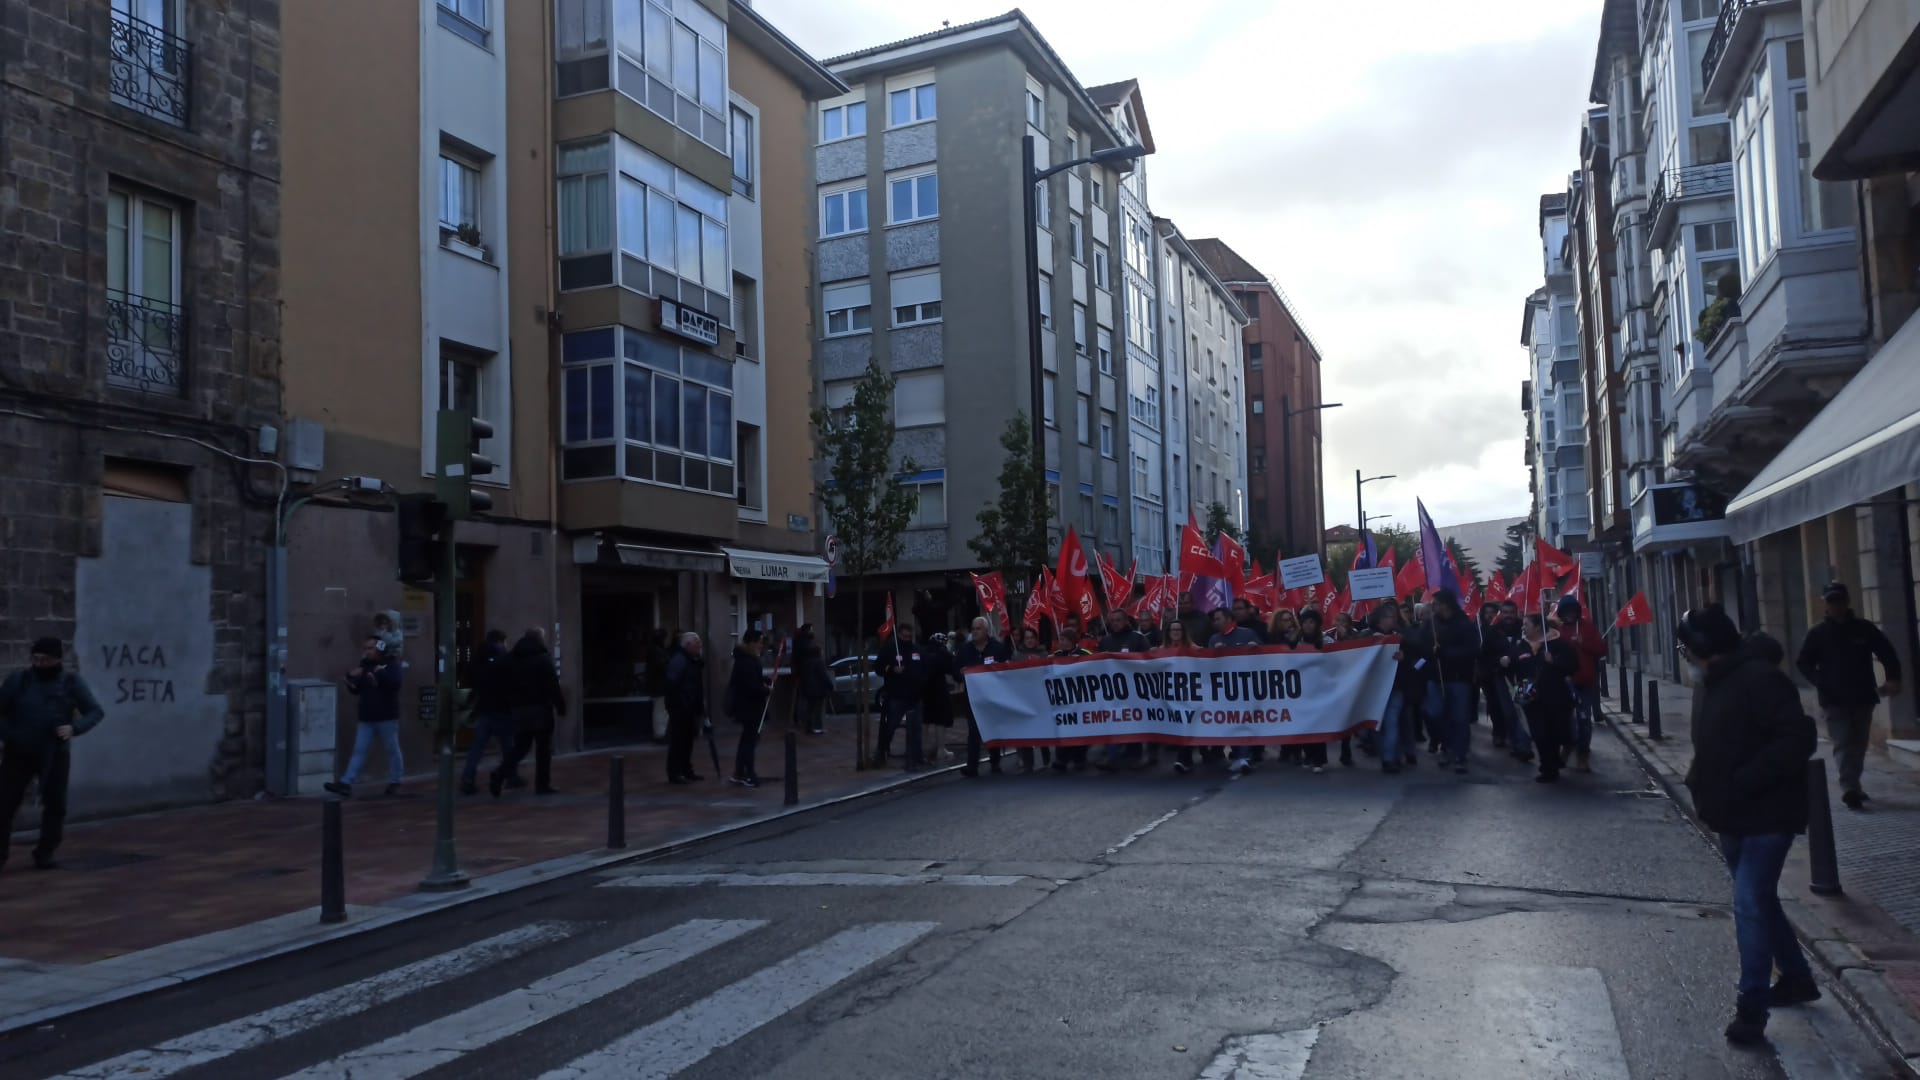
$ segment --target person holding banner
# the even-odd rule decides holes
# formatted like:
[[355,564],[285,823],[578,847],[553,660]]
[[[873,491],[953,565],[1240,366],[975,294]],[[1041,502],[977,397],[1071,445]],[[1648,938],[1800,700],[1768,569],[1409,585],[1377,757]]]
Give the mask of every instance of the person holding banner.
[[1265,643],[1276,645],[1297,646],[1300,642],[1300,633],[1296,614],[1292,609],[1281,607],[1273,613],[1265,634]]
[[[1151,643],[1135,626],[1132,617],[1116,606],[1106,613],[1107,634],[1100,640],[1097,651],[1101,653],[1145,653],[1151,650]],[[1103,760],[1098,767],[1104,772],[1115,771],[1123,759],[1139,767],[1149,748],[1141,743],[1109,744]],[[1156,743],[1151,749],[1151,756],[1145,764],[1158,764],[1158,747]]]
[[[1418,764],[1418,756],[1406,720],[1410,704],[1424,688],[1423,681],[1404,649],[1395,649],[1393,657],[1397,665],[1392,691],[1382,717],[1377,739],[1382,771],[1391,775],[1401,772],[1403,762],[1409,766]],[[1400,633],[1400,613],[1397,605],[1389,601],[1372,616],[1373,633],[1382,636],[1391,636]]]
[[[966,693],[966,671],[971,668],[1009,662],[1011,652],[1006,643],[992,637],[989,621],[984,617],[977,617],[972,621],[969,638],[961,643],[955,657],[960,676],[962,700],[967,703],[968,737],[967,765],[960,770],[963,776],[977,779],[983,749],[982,736]],[[988,756],[990,772],[1001,774],[1001,752],[996,746]]]
[[[1056,657],[1078,657],[1092,655],[1082,644],[1082,628],[1078,615],[1065,614],[1061,616],[1058,626],[1059,634],[1055,641],[1059,648],[1052,654]],[[1084,771],[1089,761],[1089,749],[1084,746],[1071,747],[1061,747],[1055,752],[1052,767],[1056,773],[1064,773],[1071,769],[1077,772]]]
[[[1010,662],[1019,662],[1046,658],[1048,654],[1042,641],[1039,630],[1032,626],[1024,626],[1017,637],[1017,647],[1012,650]],[[1022,772],[1031,772],[1034,767],[1034,750],[1030,746],[1016,749]],[[1040,751],[1042,764],[1051,765],[1052,751],[1048,748],[1042,747]]]
[[1578,654],[1571,644],[1564,640],[1557,628],[1542,629],[1540,620],[1528,620],[1524,625],[1521,642],[1512,649],[1510,667],[1519,683],[1518,698],[1540,758],[1537,783],[1557,782],[1564,761],[1563,748],[1571,737],[1575,700],[1571,679],[1578,667]]
[[[1189,654],[1195,647],[1184,622],[1175,619],[1167,625],[1164,643],[1153,650],[1152,656],[1177,656]],[[1176,774],[1185,774],[1191,771],[1194,765],[1194,752],[1192,746],[1181,746],[1176,749],[1173,767]]]
[[[1225,607],[1215,608],[1211,615],[1214,632],[1208,643],[1208,647],[1213,649],[1256,648],[1263,644],[1258,633],[1253,629],[1237,623],[1231,610]],[[1230,759],[1229,772],[1236,775],[1251,772],[1253,755],[1258,747],[1230,747],[1229,752]]]
[[[1322,627],[1322,616],[1319,610],[1310,607],[1302,610],[1299,616],[1299,631],[1297,648],[1319,651],[1323,649],[1326,643]],[[1327,742],[1317,742],[1301,747],[1301,765],[1315,774],[1323,774],[1328,763]],[[1351,736],[1341,739],[1341,759],[1344,766],[1352,767]]]
[[916,640],[913,624],[902,622],[896,626],[892,638],[881,643],[885,713],[879,732],[875,758],[876,766],[884,767],[890,757],[891,743],[895,730],[907,727],[907,768],[919,768],[922,705],[928,681],[928,666]]
[[1232,616],[1236,625],[1247,628],[1253,632],[1261,644],[1267,644],[1265,626],[1249,599],[1239,596],[1232,602]]
[[760,630],[749,628],[733,651],[733,664],[726,690],[725,704],[729,716],[741,726],[737,748],[734,772],[729,778],[729,783],[750,788],[758,786],[755,756],[763,718],[770,696],[770,686],[761,664],[766,639]]

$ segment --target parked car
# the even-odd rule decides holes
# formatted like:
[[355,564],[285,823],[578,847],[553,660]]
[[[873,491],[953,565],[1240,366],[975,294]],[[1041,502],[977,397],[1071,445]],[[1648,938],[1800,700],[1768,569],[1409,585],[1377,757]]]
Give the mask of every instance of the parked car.
[[[829,665],[833,687],[833,705],[836,712],[857,711],[861,677],[859,656],[850,656],[834,661]],[[871,655],[866,658],[868,670],[865,677],[870,711],[878,711],[882,687],[879,658]]]

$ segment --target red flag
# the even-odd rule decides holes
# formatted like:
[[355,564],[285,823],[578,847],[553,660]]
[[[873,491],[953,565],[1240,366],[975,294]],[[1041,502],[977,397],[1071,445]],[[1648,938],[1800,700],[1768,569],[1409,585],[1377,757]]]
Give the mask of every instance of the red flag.
[[1500,573],[1497,569],[1489,579],[1484,590],[1483,599],[1485,603],[1500,604],[1506,600],[1508,593],[1508,587]]
[[1002,575],[996,571],[984,575],[976,574],[970,575],[981,606],[984,612],[1004,611],[1006,590]]
[[1389,545],[1385,547],[1378,563],[1379,567],[1391,570],[1397,569],[1397,551]]
[[1105,553],[1100,553],[1098,564],[1108,607],[1125,609],[1132,599],[1133,581],[1132,576],[1122,576],[1111,560]]
[[1024,628],[1033,630],[1037,633],[1040,629],[1041,620],[1049,616],[1048,593],[1045,571],[1036,578],[1025,610],[1022,624]]
[[1192,518],[1183,526],[1178,565],[1183,577],[1190,575],[1226,579],[1229,573],[1220,560],[1216,558]]
[[1468,595],[1463,603],[1463,613],[1470,618],[1477,619],[1485,603],[1485,590],[1469,587],[1467,591]]
[[1405,567],[1401,568],[1395,579],[1396,592],[1402,596],[1408,596],[1425,587],[1427,580],[1422,558],[1417,552]]
[[1099,607],[1094,595],[1091,579],[1091,571],[1084,548],[1073,526],[1069,525],[1060,551],[1056,578],[1067,600],[1066,613],[1078,613],[1084,629],[1093,625],[1099,614]]
[[1256,610],[1264,614],[1270,614],[1278,608],[1282,601],[1281,593],[1272,574],[1261,574],[1245,582],[1241,593],[1255,606]]
[[1543,588],[1560,578],[1577,571],[1578,563],[1575,558],[1549,544],[1543,538],[1536,538],[1536,564],[1544,566],[1549,577],[1541,579],[1537,587]]
[[1471,592],[1477,581],[1463,570],[1451,545],[1445,547],[1448,560],[1460,585],[1463,592]]
[[1561,595],[1561,599],[1572,599],[1583,603],[1581,593],[1581,581],[1576,577],[1569,588],[1564,591]]
[[885,620],[879,630],[879,637],[888,638],[893,636],[896,630],[893,597],[891,591],[886,594],[885,615]]
[[1045,582],[1045,613],[1057,624],[1062,615],[1071,611],[1073,607],[1058,576],[1053,571],[1043,569],[1042,576]]
[[1541,596],[1551,582],[1550,573],[1545,564],[1535,560],[1513,582],[1508,593],[1508,599],[1516,603],[1522,615],[1538,614],[1541,610]]
[[1244,589],[1247,555],[1244,547],[1230,535],[1222,533],[1218,540],[1221,550],[1220,560],[1224,566],[1226,572],[1225,576],[1237,596]]
[[1627,627],[1652,624],[1654,620],[1646,595],[1643,591],[1635,594],[1617,615],[1614,625],[1618,627]]
[[1326,615],[1327,620],[1331,621],[1331,613],[1335,613],[1342,611],[1351,611],[1352,605],[1350,590],[1346,587],[1342,587],[1336,594],[1332,604],[1330,613]]

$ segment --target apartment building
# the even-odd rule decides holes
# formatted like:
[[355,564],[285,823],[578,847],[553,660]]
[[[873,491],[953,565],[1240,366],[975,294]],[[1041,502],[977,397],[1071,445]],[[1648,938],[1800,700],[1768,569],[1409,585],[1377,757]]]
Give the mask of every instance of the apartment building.
[[1200,239],[1192,245],[1246,317],[1241,346],[1245,383],[1241,411],[1248,424],[1244,456],[1247,528],[1263,549],[1275,546],[1291,555],[1323,550],[1324,512],[1322,354],[1284,290],[1221,239]]
[[1590,519],[1584,433],[1585,399],[1582,376],[1582,328],[1578,310],[1567,193],[1542,195],[1538,217],[1544,284],[1526,299],[1520,343],[1530,351],[1530,366],[1523,403],[1531,435],[1525,448],[1534,489],[1533,526],[1536,534],[1564,551],[1587,545]]
[[[1168,523],[1176,536],[1192,513],[1204,530],[1211,506],[1224,507],[1230,520],[1243,531],[1253,525],[1248,512],[1250,432],[1265,421],[1267,401],[1254,393],[1245,363],[1245,336],[1250,323],[1237,291],[1223,281],[1207,256],[1237,258],[1218,241],[1191,243],[1170,219],[1160,218],[1155,223],[1159,239],[1167,368],[1178,373],[1178,383],[1170,382],[1167,402],[1184,417],[1185,440],[1169,447],[1168,475],[1180,477]],[[1271,541],[1268,535],[1259,537],[1263,548]],[[1264,563],[1272,553],[1260,554]]]
[[67,644],[69,663],[91,682],[111,716],[116,735],[75,757],[70,801],[76,814],[102,813],[253,794],[259,787],[264,736],[266,551],[283,485],[275,453],[280,441],[280,4],[213,5],[116,0],[111,3],[11,6],[0,58],[0,206],[0,367],[0,593],[0,664],[23,667],[31,640],[51,634]]
[[[967,544],[977,533],[976,513],[998,499],[999,433],[1015,412],[1031,413],[1027,283],[1033,272],[1024,242],[1021,139],[1036,138],[1038,168],[1131,143],[1107,118],[1128,104],[1114,91],[1108,108],[1093,99],[1023,13],[1013,13],[831,58],[826,66],[851,89],[817,104],[814,129],[818,233],[815,247],[820,395],[830,407],[850,401],[854,382],[873,364],[895,375],[896,454],[911,465],[918,502],[902,558],[879,583],[896,594],[896,611],[933,627],[957,622],[972,601],[966,572],[979,566]],[[1133,549],[1128,436],[1129,356],[1122,304],[1125,280],[1113,254],[1126,251],[1118,170],[1089,166],[1055,175],[1039,191],[1038,244],[1046,470],[1059,517],[1095,549],[1119,558]],[[866,636],[849,598],[833,608],[833,631],[842,642]]]

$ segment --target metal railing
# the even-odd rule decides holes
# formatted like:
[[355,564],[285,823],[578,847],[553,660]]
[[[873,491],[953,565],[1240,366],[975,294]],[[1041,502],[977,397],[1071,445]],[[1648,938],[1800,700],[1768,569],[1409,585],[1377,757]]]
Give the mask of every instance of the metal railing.
[[108,296],[106,313],[107,375],[109,384],[145,392],[178,395],[183,392],[188,322],[183,308],[170,303],[129,294],[113,293]]
[[157,118],[186,128],[190,119],[192,48],[187,41],[155,25],[122,12],[113,13],[110,48],[110,76],[112,97],[118,102]]
[[1734,30],[1742,12],[1762,0],[1722,0],[1718,19],[1701,61],[1702,87],[1711,84],[1714,75],[1725,54]]
[[1728,194],[1733,191],[1732,163],[1719,163],[1667,169],[1662,173],[1649,197],[1648,222],[1655,241],[1659,240],[1664,232],[1662,225],[1662,216],[1669,203],[1684,199]]

